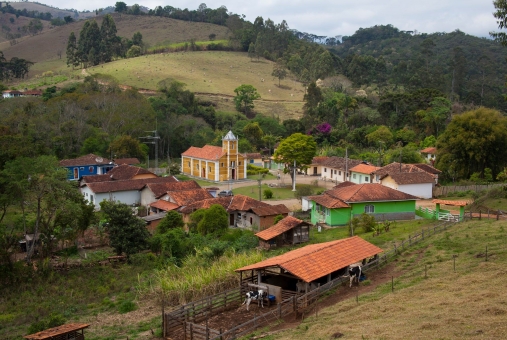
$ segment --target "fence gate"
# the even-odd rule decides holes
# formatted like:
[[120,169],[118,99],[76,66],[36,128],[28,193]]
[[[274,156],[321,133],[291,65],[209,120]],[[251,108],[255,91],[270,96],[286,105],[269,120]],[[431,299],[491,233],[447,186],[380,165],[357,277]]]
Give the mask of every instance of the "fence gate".
[[184,328],[184,339],[189,340],[207,340],[215,338],[221,335],[221,331],[215,330],[210,328],[206,325],[202,325],[190,322],[186,322]]

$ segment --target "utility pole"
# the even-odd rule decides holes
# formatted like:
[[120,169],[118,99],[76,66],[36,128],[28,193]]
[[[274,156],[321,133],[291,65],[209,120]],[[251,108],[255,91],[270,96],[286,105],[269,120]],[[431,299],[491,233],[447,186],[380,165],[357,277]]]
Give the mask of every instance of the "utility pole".
[[141,139],[146,139],[147,141],[142,143],[149,144],[154,144],[155,146],[155,169],[158,169],[158,140],[160,140],[160,138],[158,135],[157,130],[153,130],[155,131],[145,131],[153,134],[153,136],[147,135],[149,136],[139,137]]

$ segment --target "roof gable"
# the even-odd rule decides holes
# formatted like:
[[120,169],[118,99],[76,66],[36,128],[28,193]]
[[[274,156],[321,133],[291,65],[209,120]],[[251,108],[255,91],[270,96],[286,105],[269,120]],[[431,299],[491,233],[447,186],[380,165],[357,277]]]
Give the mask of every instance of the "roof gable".
[[123,191],[141,190],[145,186],[149,183],[157,183],[172,182],[173,179],[169,177],[155,177],[157,178],[136,179],[100,182],[84,183],[84,186],[88,186],[94,193],[101,193]]
[[185,206],[192,203],[213,197],[207,190],[202,188],[194,189],[175,191],[168,191],[167,194],[178,206]]
[[172,181],[168,181],[161,183],[154,182],[146,184],[146,190],[151,190],[155,197],[155,198],[159,198],[164,195],[169,191],[177,191],[182,190],[197,189],[201,188],[197,182],[193,180],[187,181],[177,181],[179,182]]
[[309,245],[257,263],[237,269],[236,271],[242,271],[266,268],[276,266],[284,269],[306,282],[310,282],[343,268],[351,264],[359,262],[366,258],[381,253],[382,249],[356,236],[350,238],[317,244]]
[[365,174],[370,174],[376,170],[379,169],[378,167],[368,164],[361,163],[351,168],[350,169],[351,172],[355,172]]
[[403,185],[413,184],[434,183],[435,181],[433,176],[428,173],[423,171],[423,172],[400,173],[394,173],[385,175],[383,178],[390,177],[398,184]]

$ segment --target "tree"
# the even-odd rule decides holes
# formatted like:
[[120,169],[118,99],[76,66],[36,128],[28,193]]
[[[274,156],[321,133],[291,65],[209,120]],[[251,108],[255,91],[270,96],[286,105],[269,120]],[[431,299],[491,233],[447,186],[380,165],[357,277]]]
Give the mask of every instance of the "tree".
[[483,179],[485,168],[491,168],[493,179],[507,164],[507,130],[507,118],[497,111],[492,109],[480,108],[454,116],[444,132],[440,136],[437,141],[438,156],[437,157],[436,167],[442,169],[452,168],[456,170],[458,178],[468,178],[475,172],[479,172]]
[[255,88],[251,85],[242,84],[233,91],[237,94],[234,99],[237,111],[242,112],[248,114],[254,107],[253,101],[260,98],[260,96]]
[[145,226],[145,222],[139,218],[133,215],[131,207],[125,204],[108,201],[104,201],[100,203],[101,209],[106,216],[107,222],[106,228],[107,228],[111,246],[115,251],[117,255],[126,254],[128,259],[131,255],[147,248],[148,243],[149,233]]
[[215,204],[206,209],[202,218],[197,225],[197,229],[200,234],[205,235],[212,234],[217,235],[221,235],[227,230],[229,221],[228,220],[228,215],[224,207],[218,204]]
[[146,152],[143,147],[140,141],[128,135],[123,135],[118,137],[111,143],[108,150],[118,158],[130,157],[134,157],[142,159],[146,158]]
[[258,148],[261,146],[262,140],[264,133],[260,127],[258,122],[250,122],[244,127],[242,132],[247,139],[251,144],[256,146]]
[[[11,204],[19,206],[22,213],[24,223],[23,228],[26,233],[39,234],[42,246],[41,251],[43,256],[48,256],[52,251],[56,241],[74,240],[79,232],[85,230],[90,223],[93,210],[85,203],[82,195],[78,192],[73,183],[67,181],[67,170],[58,166],[58,160],[53,156],[40,156],[35,158],[29,157],[19,157],[12,161],[7,163],[1,175],[7,185],[5,192],[10,194]],[[34,243],[27,251],[27,261],[30,262],[34,251]],[[26,224],[26,216],[33,216],[33,224]]]
[[126,57],[128,58],[132,58],[139,57],[141,54],[141,47],[136,45],[134,45],[130,47],[130,48],[127,52]]
[[317,148],[317,144],[312,136],[304,135],[300,133],[295,133],[280,142],[279,147],[275,150],[274,159],[276,162],[285,164],[284,173],[290,173],[293,182],[294,184],[294,165],[296,168],[303,168],[311,164],[312,160],[316,153]]
[[278,78],[279,82],[279,88],[280,86],[280,81],[286,77],[287,75],[287,68],[283,60],[283,59],[280,58],[274,65],[273,67],[272,76]]
[[33,35],[35,35],[42,31],[43,29],[43,25],[40,19],[32,19],[29,23],[28,28],[28,32]]
[[123,2],[116,2],[115,7],[115,12],[122,13],[127,11],[127,4]]
[[[507,0],[494,0],[493,3],[496,10],[493,14],[497,20],[498,28],[501,29],[507,29]],[[494,39],[502,44],[502,45],[507,46],[507,34],[504,32],[490,32],[490,34]]]
[[444,123],[450,115],[451,111],[451,102],[445,98],[441,97],[437,97],[430,103],[430,107],[425,110],[420,110],[416,112],[416,116],[426,125],[426,135],[434,135],[438,137],[439,129],[444,127]]
[[105,63],[111,61],[115,53],[115,49],[114,45],[116,44],[117,38],[116,34],[117,30],[113,17],[108,13],[103,19],[100,30],[100,61]]
[[141,47],[143,46],[143,38],[142,34],[138,31],[139,32],[134,33],[132,40],[132,44]]
[[252,42],[251,42],[248,49],[248,56],[251,60],[256,56],[255,51],[255,44]]
[[184,224],[181,214],[173,210],[170,210],[159,223],[157,226],[157,233],[162,234],[166,233],[169,229],[179,228],[183,228]]

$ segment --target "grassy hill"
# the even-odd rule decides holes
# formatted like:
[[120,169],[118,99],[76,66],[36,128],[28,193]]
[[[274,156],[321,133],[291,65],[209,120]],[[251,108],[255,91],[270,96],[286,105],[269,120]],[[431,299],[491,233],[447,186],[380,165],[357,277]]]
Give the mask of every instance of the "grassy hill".
[[[482,220],[458,224],[442,234],[433,236],[428,240],[417,245],[414,250],[410,249],[399,259],[397,269],[404,273],[394,281],[395,291],[391,293],[391,282],[379,286],[371,292],[359,296],[359,303],[356,303],[355,293],[350,294],[352,298],[318,311],[318,318],[310,317],[299,324],[291,324],[291,329],[265,338],[270,340],[279,339],[335,339],[337,334],[342,334],[344,339],[466,339],[470,338],[493,339],[505,338],[507,334],[507,325],[504,321],[507,313],[505,302],[505,266],[507,262],[507,252],[505,245],[507,240],[506,223],[502,222]],[[488,262],[485,261],[486,245],[488,249]],[[453,256],[456,256],[456,270],[454,270]],[[425,265],[428,273],[425,279]]]
[[[23,31],[23,27],[28,25],[32,18],[20,16],[16,19],[16,15],[8,13],[0,13],[0,29],[1,27],[0,35],[0,46],[10,46],[10,42],[11,38],[8,36],[18,35],[16,34],[24,35]],[[41,20],[44,27],[43,32],[50,29],[51,25],[48,21]],[[30,35],[28,35],[15,39],[19,41],[23,40]],[[1,43],[5,42],[5,44],[1,44]]]
[[[165,42],[170,42],[175,43],[189,41],[193,38],[197,40],[207,40],[209,35],[213,33],[216,34],[216,39],[226,39],[229,33],[227,27],[204,23],[195,23],[159,17],[122,15],[115,13],[113,16],[118,31],[117,35],[124,37],[132,38],[133,34],[138,31],[143,35],[143,41],[149,45]],[[23,38],[19,43],[13,46],[6,42],[0,44],[0,50],[3,51],[7,58],[18,57],[39,63],[47,60],[58,59],[58,51],[63,51],[62,61],[64,62],[66,45],[70,33],[74,32],[77,37],[85,21],[78,21],[73,23],[51,29],[36,36]],[[102,16],[95,18],[100,26],[102,20]]]
[[[45,13],[50,12],[53,18],[59,17],[62,18],[66,16],[70,16],[75,19],[84,19],[96,16],[94,11],[86,12],[78,12],[78,17],[75,17],[75,12],[67,9],[61,9],[42,4],[38,3],[31,2],[27,2],[21,1],[23,2],[8,2],[14,9],[21,10],[25,9],[28,11],[37,11],[41,13]],[[71,3],[68,4],[71,5]]]

